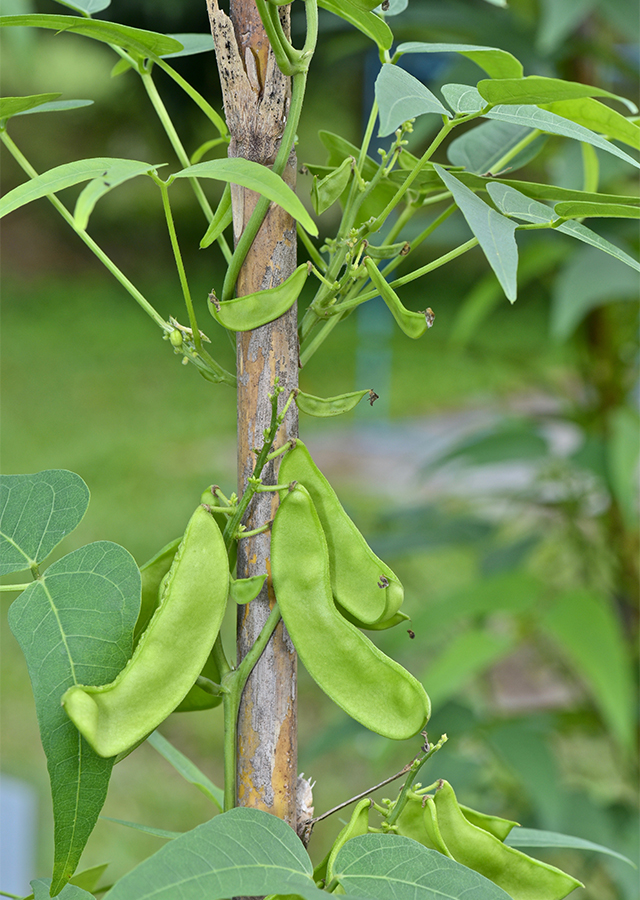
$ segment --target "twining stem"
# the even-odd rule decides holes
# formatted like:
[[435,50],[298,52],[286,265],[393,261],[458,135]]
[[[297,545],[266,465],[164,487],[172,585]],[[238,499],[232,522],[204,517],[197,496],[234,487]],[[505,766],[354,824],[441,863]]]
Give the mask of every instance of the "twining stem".
[[[100,261],[163,331],[168,332],[173,330],[172,326],[165,320],[100,247],[88,234],[85,229],[79,227],[74,220],[73,216],[54,194],[46,194],[47,198],[63,218]],[[38,177],[38,173],[31,165],[4,129],[0,134],[0,138],[9,151],[24,171],[32,178]]]
[[406,803],[408,794],[422,766],[447,742],[448,738],[446,734],[443,734],[437,743],[429,748],[425,754],[412,762],[408,770],[409,774],[407,779],[396,802],[385,819],[388,826],[394,825]]

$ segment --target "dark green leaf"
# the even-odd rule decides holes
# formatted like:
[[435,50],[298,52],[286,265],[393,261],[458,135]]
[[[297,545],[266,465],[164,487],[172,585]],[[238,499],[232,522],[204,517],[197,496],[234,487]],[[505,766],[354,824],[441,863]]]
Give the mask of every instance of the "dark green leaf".
[[117,173],[139,168],[136,174],[154,169],[153,165],[139,161],[108,158],[95,158],[79,160],[64,164],[47,171],[9,191],[0,201],[0,218],[28,203],[76,184],[94,179],[109,181],[109,174],[113,171]]
[[603,217],[634,218],[640,218],[640,208],[636,206],[606,203],[593,203],[570,201],[557,203],[555,207],[555,213],[564,218]]
[[375,81],[375,95],[379,110],[379,136],[383,137],[392,133],[405,122],[427,113],[433,113],[450,118],[450,113],[435,96],[414,76],[397,66],[384,63]]
[[4,121],[15,115],[54,100],[61,96],[60,92],[55,93],[41,94],[18,97],[6,97],[0,98],[0,120]]
[[70,16],[37,14],[0,16],[0,26],[23,26],[49,28],[59,32],[74,32],[107,43],[114,44],[139,56],[146,57],[150,54],[159,55],[182,51],[182,44],[164,35],[110,22]]
[[523,70],[522,64],[511,54],[506,51],[495,48],[475,45],[438,43],[407,42],[399,45],[395,54],[418,53],[443,53],[450,52],[457,53],[473,61],[492,78],[518,78],[522,76]]
[[629,858],[615,851],[596,843],[576,837],[547,831],[517,827],[507,836],[504,843],[510,846],[521,848],[562,848],[583,850],[605,854],[620,859],[634,868],[638,868]]
[[626,105],[633,113],[637,113],[637,106],[626,99],[601,88],[576,82],[534,75],[521,78],[497,78],[481,80],[477,85],[477,90],[484,99],[493,104],[528,104],[537,105],[589,97],[602,96],[618,100]]
[[131,179],[148,172],[150,167],[147,163],[130,160],[117,160],[99,177],[94,179],[87,184],[78,197],[74,210],[74,221],[79,228],[86,229],[91,213],[99,199],[114,188]]
[[244,186],[266,197],[283,208],[304,227],[306,231],[315,236],[318,234],[318,229],[298,197],[280,176],[267,167],[244,158],[237,157],[212,160],[190,166],[176,173],[173,177],[178,178],[186,177],[209,178]]
[[436,164],[434,167],[442,180],[451,192],[456,203],[465,217],[467,223],[477,239],[488,261],[496,275],[508,299],[513,303],[517,295],[517,277],[518,251],[514,236],[516,225],[490,207],[454,176]]
[[0,475],[0,574],[23,571],[43,562],[52,551],[81,522],[89,503],[89,490],[81,477],[67,470],[48,470],[31,475]]
[[351,24],[377,44],[380,49],[387,50],[393,45],[393,35],[385,21],[374,13],[360,9],[349,0],[318,0],[318,6],[328,10]]
[[640,151],[640,128],[637,123],[626,117],[595,99],[588,98],[567,100],[544,104],[543,108],[564,118],[569,119],[591,130],[605,135],[611,140],[619,140]]
[[381,900],[469,900],[510,900],[502,889],[474,871],[406,837],[387,834],[368,834],[347,840],[334,861],[334,874],[348,895],[358,894]]
[[212,34],[184,33],[178,34],[171,34],[167,36],[183,45],[183,49],[175,52],[161,54],[164,59],[170,58],[194,55],[215,50],[213,41]]
[[312,878],[313,867],[304,847],[293,829],[277,817],[256,809],[234,808],[171,841],[121,879],[107,894],[105,900],[174,900],[179,896],[181,900],[219,900],[239,896],[261,896],[272,894],[299,895],[307,900],[322,900]]
[[25,656],[33,688],[42,743],[47,757],[53,800],[55,853],[54,857],[53,892],[59,892],[72,875],[103,805],[114,760],[97,756],[66,715],[59,700],[66,689],[76,683],[101,684],[110,682],[125,665],[132,652],[133,631],[140,603],[140,575],[135,561],[125,549],[110,542],[97,542],[76,550],[52,564],[40,578],[26,589],[9,608],[9,625]]

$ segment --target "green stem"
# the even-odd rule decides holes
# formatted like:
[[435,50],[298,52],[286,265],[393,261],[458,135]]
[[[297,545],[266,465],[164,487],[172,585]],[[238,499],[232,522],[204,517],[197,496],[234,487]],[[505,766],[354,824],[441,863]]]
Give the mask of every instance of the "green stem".
[[399,256],[391,260],[388,265],[384,268],[385,277],[399,265],[407,259],[420,245],[425,240],[451,215],[452,215],[458,207],[453,203],[445,210],[419,234],[410,243],[410,251],[404,256]]
[[235,537],[236,540],[240,540],[245,538],[252,537],[264,533],[270,529],[272,525],[272,520],[263,525],[250,531],[241,531],[236,534]]
[[[159,326],[165,333],[173,330],[172,326],[162,317],[122,272],[85,230],[77,226],[72,215],[54,194],[47,194],[47,198],[63,218],[106,268],[120,283],[142,308]],[[5,131],[0,131],[0,138],[15,159],[22,168],[31,178],[36,178],[38,174]]]
[[[237,244],[228,267],[223,286],[221,300],[231,299],[240,270],[269,208],[270,202],[268,198],[260,197],[246,226]],[[307,75],[305,71],[292,76],[292,94],[289,114],[276,158],[273,165],[273,171],[278,175],[282,176],[287,164],[296,134],[305,93]]]
[[438,742],[429,749],[423,756],[419,757],[411,764],[406,782],[403,786],[397,801],[386,818],[386,824],[391,827],[397,820],[406,802],[408,794],[421,768],[448,740],[447,735],[443,734]]
[[310,258],[320,271],[326,272],[327,268],[327,264],[318,251],[305,231],[299,223],[296,224],[298,238],[299,238],[309,254]]
[[178,241],[168,195],[168,184],[156,176],[152,176],[154,181],[160,188],[165,215],[174,257],[187,310],[194,343],[197,353],[203,355],[202,340],[200,334],[189,288],[185,269]]
[[519,153],[535,140],[541,133],[538,129],[534,129],[499,159],[496,163],[491,166],[491,172],[500,173],[508,162],[515,158],[515,156]]
[[338,315],[332,315],[324,324],[309,343],[301,348],[300,359],[299,364],[301,368],[305,365],[330,334],[339,322],[341,317]]
[[159,57],[151,56],[152,61],[157,65],[177,83],[199,107],[214,125],[221,136],[228,142],[230,138],[226,124],[224,120],[198,92],[167,63]]

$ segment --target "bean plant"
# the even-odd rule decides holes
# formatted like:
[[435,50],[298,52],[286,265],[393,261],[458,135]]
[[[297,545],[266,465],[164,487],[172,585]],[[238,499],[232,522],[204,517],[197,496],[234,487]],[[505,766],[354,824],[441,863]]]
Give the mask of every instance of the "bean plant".
[[[29,177],[0,201],[2,216],[44,196],[158,328],[169,352],[220,391],[246,382],[245,372],[226,370],[207,348],[207,330],[221,328],[239,343],[294,318],[297,337],[263,395],[253,434],[252,465],[230,497],[216,484],[205,485],[185,530],[140,567],[124,547],[98,540],[45,565],[52,551],[83,520],[90,494],[81,477],[65,469],[1,476],[1,574],[27,572],[31,580],[1,587],[21,593],[10,608],[9,624],[27,659],[50,776],[54,819],[54,865],[51,878],[34,880],[32,897],[88,898],[105,892],[110,900],[254,896],[315,898],[326,891],[360,898],[447,898],[560,900],[580,885],[578,879],[518,849],[562,845],[611,852],[576,838],[521,828],[514,822],[469,808],[437,771],[437,752],[446,753],[447,735],[431,736],[429,688],[375,645],[375,632],[397,626],[410,630],[401,580],[370,548],[297,432],[297,413],[324,418],[348,413],[359,403],[378,399],[369,387],[334,397],[316,397],[297,387],[297,376],[337,326],[362,305],[380,296],[389,310],[389,328],[398,327],[408,339],[428,341],[439,310],[406,308],[401,289],[480,247],[509,303],[517,300],[518,232],[556,230],[640,271],[638,262],[583,223],[587,218],[638,218],[640,205],[635,197],[599,193],[597,149],[639,169],[640,130],[633,103],[597,86],[526,74],[513,54],[490,46],[394,41],[391,25],[408,0],[254,0],[250,5],[268,41],[266,72],[245,55],[244,75],[265,93],[272,85],[285,109],[270,166],[234,147],[232,28],[215,0],[207,0],[213,33],[169,36],[95,18],[110,0],[60,0],[73,14],[3,16],[0,24],[71,32],[106,44],[115,52],[115,74],[136,73],[175,151],[178,166],[109,157],[75,160],[38,174],[9,134],[13,116],[86,106],[52,93],[0,99],[0,140]],[[378,804],[370,799],[378,784],[338,806],[356,805],[325,858],[313,860],[313,787],[301,776],[283,787],[294,800],[294,816],[254,801],[239,789],[237,770],[245,752],[238,738],[239,716],[252,673],[278,635],[292,645],[317,686],[350,717],[389,740],[411,740],[411,760],[382,784],[401,784],[395,796]],[[103,805],[113,767],[146,741],[209,797],[216,815],[182,835],[134,824],[167,840],[162,848],[110,887],[100,886],[101,871],[75,872]],[[319,33],[319,7],[363,33],[377,48],[380,62],[373,103],[360,145],[323,130],[326,165],[305,164],[314,179],[309,204],[292,190],[291,167],[304,98]],[[99,199],[134,178],[149,178],[158,190],[158,213],[166,223],[186,309],[166,319],[90,235],[88,225]],[[224,715],[224,788],[217,787],[155,729],[172,713],[221,707]],[[170,190],[177,179],[186,179],[205,219],[200,247],[218,244],[227,266],[207,296],[192,296],[174,220]],[[551,135],[581,144],[584,186],[578,190],[511,177]],[[188,155],[153,80],[157,68],[168,74],[206,119],[212,136]],[[475,83],[445,85],[438,96],[400,65],[407,54],[461,54],[478,67]],[[265,222],[276,210],[292,243],[297,235],[303,263],[273,261],[253,289],[246,274]],[[222,81],[226,118],[172,67],[171,57],[209,52],[215,48]],[[249,647],[235,654],[220,638],[225,609],[237,606],[240,618],[262,603],[264,619]],[[453,215],[465,218],[471,237],[428,262],[412,267],[415,252]],[[335,205],[341,210],[336,235],[319,242],[316,217]],[[440,125],[424,151],[412,139],[415,122],[427,115]],[[304,8],[306,32],[301,48],[291,44],[289,7]],[[254,572],[247,562],[246,543],[260,536],[269,550]],[[84,185],[71,211],[57,195],[73,185]],[[210,179],[225,185],[214,210],[205,191]],[[298,323],[294,317],[302,290],[313,296]],[[386,139],[383,150],[371,151],[375,137]],[[229,145],[228,157],[204,158]]]

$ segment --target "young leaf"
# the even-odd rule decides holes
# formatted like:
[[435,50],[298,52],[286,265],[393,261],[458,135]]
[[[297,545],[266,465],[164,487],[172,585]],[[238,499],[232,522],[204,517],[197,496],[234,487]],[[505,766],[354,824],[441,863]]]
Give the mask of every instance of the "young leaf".
[[74,551],[49,566],[43,575],[20,595],[9,609],[9,625],[25,656],[33,688],[42,743],[48,761],[54,812],[54,862],[52,894],[57,894],[72,876],[104,802],[114,760],[98,757],[65,714],[59,700],[66,689],[76,683],[100,684],[112,681],[131,655],[133,631],[140,603],[140,574],[134,559],[124,548],[110,542],[96,542]]
[[304,227],[306,231],[314,236],[318,236],[318,229],[300,200],[284,180],[270,169],[260,164],[240,157],[211,160],[190,166],[176,173],[173,177],[178,178],[187,177],[210,178],[243,186],[257,192],[283,208]]
[[148,743],[171,764],[184,779],[195,786],[221,810],[223,809],[224,795],[223,791],[214,784],[205,774],[200,771],[196,765],[176,748],[156,730],[147,739]]
[[182,33],[178,34],[171,34],[167,36],[177,41],[182,45],[183,49],[175,52],[161,54],[163,59],[171,58],[194,55],[215,50],[214,47],[213,39],[211,34],[187,33]]
[[379,119],[380,125],[378,134],[381,138],[392,133],[408,120],[427,113],[433,113],[450,118],[450,114],[434,94],[430,91],[414,76],[397,66],[384,63],[375,81],[375,95],[379,108]]
[[396,51],[396,56],[403,55],[407,53],[439,53],[452,52],[457,53],[471,60],[481,68],[492,78],[520,78],[523,74],[523,66],[512,54],[504,50],[484,46],[467,44],[443,43],[405,42],[399,45]]
[[[447,149],[447,155],[451,164],[464,167],[467,171],[485,175],[506,168],[511,172],[527,164],[541,151],[546,141],[546,137],[538,135],[531,129],[503,122],[491,121],[484,122],[453,140]],[[522,144],[522,149],[512,157],[506,155],[517,149]]]
[[454,176],[437,165],[433,165],[440,177],[452,194],[453,198],[460,209],[496,275],[508,299],[513,303],[517,295],[517,276],[518,252],[515,237],[516,225],[490,207]]
[[111,3],[111,0],[55,0],[62,5],[80,12],[90,15],[94,13],[99,12],[109,7]]
[[171,841],[123,877],[106,895],[105,900],[174,900],[178,896],[183,900],[223,900],[230,897],[263,896],[271,894],[298,895],[306,900],[323,900],[313,881],[313,867],[305,848],[293,829],[277,817],[256,809],[235,807]]
[[148,172],[150,167],[147,163],[139,162],[132,160],[118,160],[97,178],[94,179],[87,184],[78,197],[74,211],[74,221],[79,228],[83,229],[87,227],[91,213],[99,199],[115,187],[133,178]]
[[566,218],[601,217],[632,218],[640,218],[640,207],[632,205],[605,203],[594,203],[570,201],[568,202],[560,202],[555,205],[555,213],[559,216]]
[[18,97],[6,97],[0,98],[0,121],[4,121],[15,115],[56,99],[61,96],[61,92],[42,94]]
[[399,835],[381,834],[369,834],[349,839],[339,852],[334,863],[334,874],[348,895],[368,896],[377,900],[430,900],[470,900],[509,900],[509,896],[499,887],[481,875],[434,850],[429,849],[415,841]]
[[529,104],[536,105],[589,97],[602,96],[618,100],[627,106],[632,113],[637,113],[637,106],[627,99],[601,88],[576,82],[534,75],[521,78],[484,79],[477,83],[477,90],[484,99],[493,104]]
[[78,100],[63,100],[44,103],[34,108],[17,113],[17,115],[28,115],[43,112],[48,112],[65,111],[73,109],[85,107],[94,104],[93,100]]
[[43,562],[64,537],[73,531],[83,518],[89,503],[89,490],[81,477],[67,470],[48,470],[30,475],[0,475],[0,575],[22,571]]
[[109,180],[110,171],[126,171],[128,167],[139,167],[137,174],[155,169],[152,165],[140,161],[109,158],[94,158],[74,161],[51,169],[9,191],[0,201],[0,218],[28,203],[45,196],[82,182],[94,179]]
[[318,0],[318,6],[331,12],[348,22],[376,43],[381,50],[388,50],[392,45],[394,36],[385,21],[374,13],[361,9],[349,0]]
[[[504,183],[493,182],[487,185],[487,190],[496,206],[506,215],[515,217],[534,224],[550,223],[557,218],[556,211],[524,194]],[[572,222],[567,222],[557,226],[554,230],[567,234],[612,256],[640,272],[640,263],[608,241],[586,227],[580,223]]]
[[0,16],[0,26],[24,26],[48,28],[59,32],[68,31],[86,36],[106,43],[113,44],[144,58],[150,55],[159,55],[181,51],[183,46],[177,41],[164,35],[110,22],[71,16],[36,14]]
[[521,848],[565,848],[582,850],[606,854],[621,860],[636,868],[635,863],[626,856],[599,844],[581,838],[543,830],[524,828],[517,826],[506,838],[504,843],[510,846]]
[[587,97],[582,99],[566,100],[545,104],[542,108],[594,131],[606,135],[609,140],[618,140],[627,144],[635,149],[640,151],[640,128],[637,123],[595,99]]
[[634,704],[633,667],[619,618],[611,604],[598,594],[585,589],[576,589],[559,596],[541,621],[543,628],[555,641],[579,678],[586,684],[607,725],[625,750],[632,752],[634,742],[635,716]]

